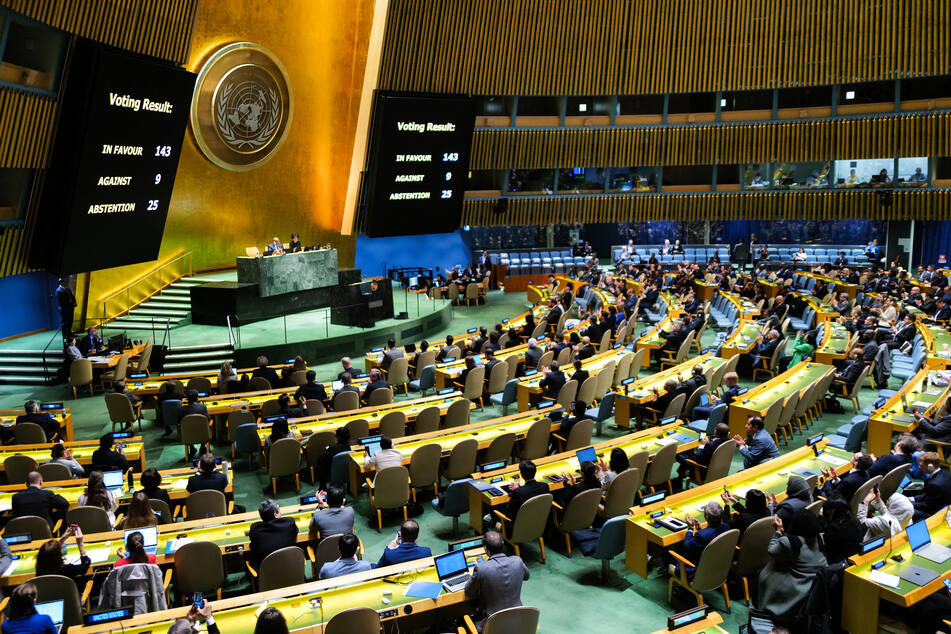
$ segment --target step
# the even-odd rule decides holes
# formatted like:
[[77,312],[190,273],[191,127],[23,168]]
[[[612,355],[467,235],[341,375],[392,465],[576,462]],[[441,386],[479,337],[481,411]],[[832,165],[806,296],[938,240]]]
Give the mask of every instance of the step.
[[176,352],[174,351],[188,352],[200,350],[217,350],[215,349],[226,350],[229,352],[233,351],[233,345],[230,343],[217,343],[215,344],[192,345],[186,346],[181,346],[169,351],[170,354]]
[[222,350],[218,351],[192,352],[181,352],[169,351],[165,358],[168,360],[187,360],[214,359],[233,355],[231,350]]
[[129,315],[137,316],[146,315],[160,317],[168,317],[169,319],[182,318],[186,317],[190,311],[184,310],[178,310],[159,307],[150,307],[146,305],[140,305],[140,306],[129,311]]
[[[40,358],[43,354],[43,350],[0,349],[0,358],[5,357],[35,357]],[[51,346],[46,352],[46,357],[48,358],[53,357],[61,359],[64,357],[64,353],[57,347]]]
[[48,363],[45,370],[42,365],[28,366],[10,365],[5,362],[0,362],[0,375],[5,375],[17,373],[32,375],[37,374],[54,374],[62,366],[62,362],[56,363]]
[[163,372],[167,374],[175,370],[215,370],[220,369],[221,363],[226,361],[233,364],[233,358],[222,358],[213,362],[208,360],[202,361],[171,362],[165,361]]
[[190,297],[190,292],[188,289],[191,287],[190,286],[183,288],[167,287],[160,292],[164,295],[167,295],[185,297]]
[[[14,366],[19,367],[42,366],[44,362],[42,356],[30,357],[10,357],[0,354],[0,366]],[[48,365],[62,365],[63,361],[63,357],[47,357],[45,363]]]
[[180,295],[174,294],[170,295],[162,293],[161,294],[152,296],[148,301],[158,301],[186,305],[190,305],[190,297],[187,295]]
[[0,377],[0,384],[11,385],[29,384],[30,385],[43,385],[51,383],[49,378],[37,376],[15,375],[4,375]]
[[175,319],[146,319],[143,317],[138,318],[129,316],[124,316],[110,321],[110,327],[115,329],[119,326],[124,326],[130,329],[135,328],[146,330],[150,330],[153,328],[164,328],[167,323],[171,325],[175,325],[180,321]]

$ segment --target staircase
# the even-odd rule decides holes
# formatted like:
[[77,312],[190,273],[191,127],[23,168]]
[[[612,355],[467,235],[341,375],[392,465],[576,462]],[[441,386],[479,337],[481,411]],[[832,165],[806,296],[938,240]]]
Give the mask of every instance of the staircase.
[[190,298],[190,288],[212,280],[190,277],[183,277],[163,289],[158,293],[124,314],[108,322],[109,326],[113,328],[142,329],[173,327],[187,323],[190,318],[191,307]]
[[193,346],[182,346],[169,349],[164,363],[163,374],[168,374],[188,372],[207,372],[220,370],[221,364],[226,361],[234,365],[234,348],[230,343]]
[[6,349],[0,350],[0,384],[33,385],[44,385],[54,383],[58,370],[64,366],[64,353],[57,348],[62,344],[57,343],[46,351],[46,365],[44,370],[43,350],[13,349]]

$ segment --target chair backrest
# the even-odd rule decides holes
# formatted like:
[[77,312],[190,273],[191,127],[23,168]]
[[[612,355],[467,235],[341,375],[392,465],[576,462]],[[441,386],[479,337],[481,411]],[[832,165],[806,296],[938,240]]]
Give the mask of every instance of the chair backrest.
[[203,519],[209,517],[223,517],[227,515],[227,505],[225,496],[221,491],[207,489],[193,492],[189,494],[185,501],[185,517],[190,520]]
[[72,626],[81,626],[83,621],[83,608],[76,583],[73,579],[60,575],[45,575],[32,578],[30,582],[36,587],[36,602],[40,603],[58,600],[64,600],[63,617],[63,631]]
[[569,347],[565,347],[560,350],[556,359],[560,366],[566,366],[568,363],[573,350]]
[[671,472],[675,459],[678,445],[675,443],[670,443],[658,450],[648,467],[644,479],[644,484],[655,487],[668,482],[671,476]]
[[616,363],[613,361],[608,361],[599,371],[596,376],[597,380],[595,387],[595,399],[601,399],[611,388],[611,384],[613,380],[615,367]]
[[406,428],[406,414],[401,410],[397,410],[386,413],[380,420],[379,427],[379,433],[393,438],[400,438],[405,436]]
[[416,367],[424,369],[429,366],[434,366],[437,352],[436,350],[429,349],[418,354],[416,358]]
[[372,391],[368,400],[368,406],[375,406],[389,404],[393,402],[393,391],[391,387],[385,388],[377,388]]
[[151,356],[153,348],[153,339],[150,337],[145,346],[145,347],[136,364],[137,371],[148,371]]
[[495,394],[503,391],[505,388],[507,380],[508,365],[500,362],[495,365],[489,373],[488,392],[490,394]]
[[635,351],[633,359],[631,363],[629,377],[637,378],[643,366],[644,359],[647,353],[647,348],[642,348]]
[[775,434],[776,432],[780,416],[784,407],[784,399],[780,396],[767,408],[766,413],[763,418],[764,430],[771,434]]
[[582,383],[577,392],[576,399],[579,401],[583,401],[586,405],[590,405],[595,400],[595,394],[598,384],[598,378],[596,374],[595,376],[590,376]]
[[871,369],[870,366],[866,366],[862,371],[857,379],[849,391],[848,397],[858,399],[860,389],[867,378]]
[[448,406],[445,418],[445,427],[449,428],[467,425],[469,424],[470,410],[472,404],[470,400],[464,398],[453,402]]
[[700,562],[694,562],[697,566],[691,585],[697,592],[707,592],[720,587],[725,583],[741,532],[737,529],[732,529],[718,535],[705,547],[700,557]]
[[504,361],[508,367],[508,371],[507,376],[508,381],[515,379],[518,370],[519,362],[517,355],[512,355],[505,358]]
[[351,462],[350,455],[348,451],[342,451],[334,455],[331,462],[330,483],[336,485],[343,486],[347,483],[348,477],[348,466]]
[[464,397],[471,400],[479,399],[482,395],[483,391],[485,376],[485,366],[478,366],[469,371],[466,377],[463,393]]
[[[537,365],[540,368],[549,366],[554,358],[554,354],[553,350],[549,350],[541,356]],[[544,328],[544,324],[539,324],[539,328]]]
[[46,519],[36,516],[23,516],[11,518],[4,528],[4,534],[10,535],[17,534],[29,533],[33,541],[39,540],[52,539],[52,533],[51,528]]
[[594,426],[594,421],[590,419],[584,419],[574,424],[571,429],[565,443],[565,451],[573,451],[590,445]]
[[863,483],[853,494],[850,501],[850,505],[853,517],[858,515],[858,506],[875,486],[879,484],[883,478],[883,476],[876,476]]
[[608,332],[603,333],[600,341],[598,345],[598,353],[604,352],[610,349],[611,343],[611,331],[606,331]]
[[[381,623],[379,614],[373,609],[365,607],[356,607],[347,609],[334,615],[327,623],[324,630],[324,634],[365,634],[370,633],[375,634],[379,632]],[[455,284],[450,284],[450,290],[456,289]],[[455,294],[458,295],[458,289]]]
[[862,443],[866,436],[868,424],[868,420],[866,418],[865,420],[861,420],[852,425],[846,438],[845,445],[845,449],[848,451],[855,452],[860,450]]
[[199,392],[204,392],[211,393],[212,389],[211,381],[206,377],[193,377],[189,379],[186,385],[186,391],[194,389]]
[[387,382],[391,385],[398,385],[407,383],[409,379],[408,374],[408,358],[404,357],[400,357],[392,361],[388,369],[387,376]]
[[736,449],[736,442],[732,439],[727,439],[715,449],[709,463],[704,480],[704,482],[712,482],[728,475],[733,457]]
[[552,494],[548,493],[530,498],[520,507],[514,521],[510,540],[514,543],[522,543],[532,541],[542,536],[547,524],[551,509],[553,498]]
[[[336,534],[323,537],[317,546],[315,554],[314,564],[318,575],[323,565],[339,558],[339,540],[342,534]],[[362,559],[362,543],[358,543],[358,547],[355,555],[358,560]]]
[[277,415],[281,410],[280,402],[276,399],[269,399],[262,404],[260,410],[260,416],[262,420],[271,416]]
[[794,391],[786,397],[782,410],[779,416],[778,425],[784,427],[791,421],[794,415],[800,399],[800,391]]
[[618,385],[630,375],[630,368],[634,355],[632,354],[625,354],[618,362],[615,369],[615,374],[611,385]]
[[589,528],[593,523],[597,514],[599,504],[601,500],[601,488],[593,488],[575,495],[570,501],[565,509],[558,526],[562,532],[567,532]]
[[768,552],[768,545],[775,532],[772,516],[768,516],[752,522],[744,531],[734,565],[734,570],[737,575],[746,577],[751,576],[766,565],[770,559]]
[[345,426],[350,432],[350,437],[355,440],[369,436],[369,422],[365,419],[353,419],[347,422]]
[[483,459],[485,463],[499,461],[503,460],[507,461],[511,458],[512,452],[516,438],[514,432],[506,432],[494,438],[485,452]]
[[279,588],[302,584],[306,582],[305,569],[305,558],[303,550],[297,546],[288,546],[272,552],[261,563],[258,573],[258,592],[264,592]]
[[127,373],[129,357],[128,353],[124,353],[119,356],[113,372],[113,381],[124,381]]
[[478,441],[474,438],[467,438],[454,446],[450,453],[445,472],[445,477],[451,480],[457,480],[469,477],[475,470],[478,447]]
[[575,399],[578,389],[578,384],[577,380],[572,379],[565,382],[557,395],[556,402],[563,407],[567,408]]
[[616,476],[609,484],[605,496],[602,514],[605,518],[611,518],[623,515],[627,515],[628,511],[634,504],[635,497],[641,486],[644,471],[636,468],[628,468]]
[[167,399],[161,402],[161,417],[166,426],[171,427],[178,424],[180,410],[182,406],[182,401],[179,399]]
[[272,387],[269,380],[263,377],[257,376],[252,376],[249,380],[248,385],[249,391],[257,391],[268,390]]
[[430,443],[417,448],[412,453],[409,466],[409,475],[412,489],[431,485],[438,481],[442,448],[438,443]]
[[607,520],[601,528],[597,545],[593,557],[597,559],[611,559],[625,551],[625,529],[627,516],[625,515],[617,516]]
[[69,374],[69,384],[72,388],[91,384],[93,380],[92,362],[87,359],[77,359],[70,363]]
[[15,454],[4,459],[4,470],[9,484],[22,484],[26,483],[27,477],[30,472],[36,470],[37,464],[35,460],[28,456],[20,454]]
[[208,442],[211,438],[211,429],[209,423],[209,419],[202,414],[188,414],[182,418],[180,424],[181,442],[184,444],[195,444]]
[[257,423],[244,423],[238,427],[235,432],[235,437],[234,446],[236,453],[238,452],[250,455],[258,453],[260,446]]
[[374,480],[374,495],[373,502],[375,507],[379,509],[394,508],[400,507],[408,503],[410,498],[409,483],[409,470],[403,466],[393,466],[378,471]]
[[159,517],[159,524],[165,524],[172,523],[174,519],[171,510],[165,501],[157,499],[150,499],[149,502],[151,507],[154,512],[158,513]]
[[882,499],[887,501],[890,496],[896,491],[901,482],[907,474],[911,466],[910,464],[904,464],[891,470],[883,476],[879,485],[879,489]]
[[335,443],[335,433],[329,430],[325,430],[316,433],[309,436],[304,444],[304,451],[307,464],[312,467],[315,467],[323,454],[327,452],[327,448]]
[[73,479],[72,473],[66,465],[59,463],[45,463],[47,464],[38,465],[37,470],[43,478],[44,482],[49,482]]
[[219,546],[215,542],[195,541],[181,546],[176,552],[174,563],[175,589],[185,595],[200,592],[211,595],[216,593],[225,583],[225,577],[222,554]]
[[291,381],[293,384],[298,386],[303,385],[307,382],[306,376],[307,370],[296,370],[291,373]]
[[296,438],[288,437],[279,440],[271,445],[268,457],[268,472],[269,476],[273,477],[293,475],[299,472],[301,467],[301,444]]
[[551,420],[548,418],[542,418],[531,425],[526,433],[522,450],[521,458],[524,460],[534,460],[543,457],[547,454],[550,440],[551,426]]
[[135,419],[135,416],[130,399],[123,394],[117,393],[107,393],[104,398],[110,418],[111,422],[128,422]]
[[439,429],[441,414],[439,407],[434,405],[425,408],[417,414],[414,423],[414,434],[419,434],[433,432]]
[[670,402],[664,411],[661,416],[661,420],[671,417],[680,417],[685,402],[686,396],[685,394],[679,394]]
[[[20,422],[14,426],[15,443],[19,445],[36,444],[43,444],[47,442],[46,434],[42,427],[36,423],[26,422]],[[126,398],[122,395],[118,395],[124,398]]]
[[696,405],[698,405],[701,395],[707,393],[708,389],[708,385],[702,385],[693,391],[693,392],[686,401],[682,411],[687,413],[688,418]]
[[629,469],[638,469],[642,475],[642,479],[646,472],[649,464],[650,454],[648,450],[640,450],[629,456]]
[[248,410],[238,409],[240,410],[233,410],[227,415],[226,424],[228,433],[228,437],[231,442],[235,442],[237,438],[237,431],[240,426],[247,424],[255,424],[255,416]]
[[77,524],[84,534],[88,534],[112,531],[113,527],[109,519],[107,512],[102,508],[95,506],[77,506],[67,511],[66,518],[68,524]]

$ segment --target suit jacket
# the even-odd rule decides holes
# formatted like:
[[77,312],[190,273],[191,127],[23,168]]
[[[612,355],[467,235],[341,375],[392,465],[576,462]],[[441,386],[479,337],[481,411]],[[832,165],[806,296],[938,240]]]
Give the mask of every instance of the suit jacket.
[[540,381],[539,385],[544,391],[545,395],[555,398],[566,382],[566,378],[564,374],[560,369],[556,371],[551,371]]
[[388,349],[389,350],[384,351],[381,366],[384,369],[388,369],[393,361],[404,356],[403,350],[398,348]]
[[902,465],[911,463],[911,458],[903,454],[898,454],[888,453],[878,458],[870,468],[868,473],[869,477],[883,476],[892,470]]
[[914,338],[916,331],[914,324],[910,324],[901,327],[894,335],[894,341],[902,343],[909,342]]
[[579,360],[583,360],[591,357],[595,355],[596,353],[594,346],[590,345],[582,345],[577,352],[575,358]]
[[686,337],[686,335],[683,330],[678,331],[669,331],[671,332],[660,331],[659,336],[665,340],[665,344],[663,345],[662,350],[668,350],[676,352],[684,341]]
[[368,384],[363,394],[363,399],[368,400],[372,392],[377,389],[388,389],[389,387],[388,383],[384,379],[379,379]]
[[705,385],[706,383],[705,375],[701,374],[699,375],[693,375],[688,379],[678,385],[676,393],[681,394],[685,394],[689,398],[695,390]]
[[592,324],[589,324],[581,333],[582,336],[588,336],[592,343],[599,343],[603,335],[603,332],[600,325],[596,323]]
[[323,401],[327,399],[326,389],[323,384],[315,382],[311,383],[306,383],[300,386],[295,395],[295,399],[299,402],[302,397],[308,400],[316,400]]
[[203,402],[198,402],[194,403],[186,403],[179,409],[179,424],[186,415],[193,414],[200,414],[210,419],[210,416],[208,412],[207,407]]
[[823,488],[824,497],[828,498],[837,495],[847,502],[851,500],[852,496],[858,488],[868,481],[869,477],[869,472],[853,470],[839,479],[837,483],[827,482]]
[[281,382],[279,376],[273,368],[267,367],[262,368],[258,367],[252,373],[252,377],[261,377],[268,380],[272,388],[280,387]]
[[317,510],[313,513],[310,524],[310,532],[319,532],[322,538],[332,535],[352,532],[354,527],[354,519],[355,513],[353,507],[341,507]]
[[582,369],[574,372],[571,378],[572,380],[576,380],[578,383],[579,390],[584,381],[590,378],[590,373],[582,368]]
[[924,515],[932,515],[951,503],[951,474],[943,469],[939,469],[930,476],[925,482],[923,492],[911,498],[916,511]]
[[538,363],[544,353],[540,347],[533,348],[530,348],[525,351],[525,366],[527,367],[534,368],[538,366]]
[[140,490],[150,499],[154,499],[164,501],[168,506],[171,511],[173,507],[170,497],[167,491],[161,488],[149,489],[144,488]]
[[356,558],[342,559],[338,558],[337,560],[324,564],[321,568],[319,574],[319,579],[324,579],[333,578],[353,573],[366,571],[372,569],[373,566],[371,562],[363,560],[357,560]]
[[550,492],[547,484],[534,480],[530,480],[509,493],[509,501],[505,508],[504,514],[514,522],[516,518],[518,511],[524,502],[533,497]]
[[210,474],[198,473],[189,478],[187,484],[187,491],[190,493],[201,490],[211,489],[220,491],[224,493],[228,483],[227,477],[221,472],[215,471]]
[[875,358],[878,353],[879,347],[874,341],[870,341],[863,345],[863,354],[862,361],[865,363],[871,363]]
[[741,389],[739,385],[734,385],[736,386],[729,387],[724,393],[722,397],[718,399],[717,403],[723,403],[729,405],[737,396],[740,389]]
[[58,286],[55,292],[59,309],[62,312],[66,312],[70,311],[77,306],[74,294],[68,287]]
[[860,360],[855,360],[850,362],[842,371],[841,376],[837,377],[837,380],[844,381],[848,386],[853,386],[861,373],[866,368],[864,361]]
[[556,305],[547,313],[546,320],[547,324],[557,324],[565,310],[560,306],[562,305],[556,303]]
[[951,440],[951,415],[948,415],[936,421],[923,417],[920,419],[916,434],[920,439],[932,439],[944,442]]
[[486,560],[476,562],[472,575],[465,587],[465,595],[471,597],[478,597],[478,610],[483,617],[476,623],[477,629],[481,630],[486,619],[493,614],[504,609],[521,606],[520,593],[522,582],[529,579],[530,573],[521,558],[498,553]]
[[261,521],[253,523],[249,530],[249,559],[252,564],[257,566],[270,554],[284,547],[296,545],[298,529],[294,520],[290,518],[280,517],[267,522]]
[[694,460],[704,466],[708,466],[713,454],[717,448],[728,439],[723,438],[714,438],[694,451]]
[[110,450],[97,449],[92,456],[92,465],[100,465],[113,467],[124,472],[128,470],[129,466],[128,462],[125,456],[116,451],[109,449]]
[[414,560],[431,557],[432,555],[430,548],[418,545],[412,542],[403,542],[395,549],[385,548],[376,567],[382,567]]
[[483,346],[488,342],[488,338],[480,336],[474,340],[470,346],[470,350],[475,354],[477,354],[481,351]]
[[32,414],[25,414],[21,415],[16,418],[16,424],[31,422],[39,425],[45,432],[48,440],[52,439],[60,428],[60,424],[50,415],[40,412],[35,412]]
[[46,490],[31,486],[28,486],[25,490],[19,491],[12,496],[12,512],[14,517],[29,516],[43,517],[52,527],[52,510],[64,511],[69,507],[69,503],[66,499],[50,490]]
[[938,321],[947,321],[951,320],[951,307],[947,306],[938,309],[933,316],[933,320]]
[[[690,561],[696,564],[699,563],[703,551],[710,542],[716,537],[730,529],[728,522],[721,522],[721,524],[715,527],[708,526],[696,532],[688,530],[684,539],[683,546],[684,556]],[[689,567],[687,569],[687,577],[692,580],[695,570]]]

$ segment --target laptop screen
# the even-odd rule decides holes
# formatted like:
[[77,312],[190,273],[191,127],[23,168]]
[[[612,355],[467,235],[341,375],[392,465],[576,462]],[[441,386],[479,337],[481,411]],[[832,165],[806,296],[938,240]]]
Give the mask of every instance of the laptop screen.
[[710,403],[709,397],[707,393],[703,393],[700,395],[699,402],[700,406],[706,406]]
[[373,457],[382,448],[378,440],[377,442],[363,444],[370,457]]
[[123,475],[121,471],[107,471],[103,473],[103,479],[105,487],[109,489],[121,488],[123,484]]
[[465,554],[463,550],[457,550],[434,558],[438,577],[440,581],[458,574],[467,570]]
[[35,603],[34,606],[38,614],[44,614],[50,617],[58,630],[62,624],[64,619],[64,600],[54,600],[54,601]]
[[576,452],[579,463],[590,462],[597,463],[597,456],[595,451],[593,447],[588,447],[583,449]]
[[910,548],[914,551],[927,544],[930,543],[930,535],[926,524],[926,520],[921,520],[908,526],[906,532]]
[[157,526],[151,526],[125,530],[122,543],[126,543],[130,535],[135,532],[141,533],[143,537],[143,544],[147,553],[154,554],[157,548]]
[[335,392],[339,390],[343,387],[343,382],[338,380],[332,381],[331,386],[333,391]]

